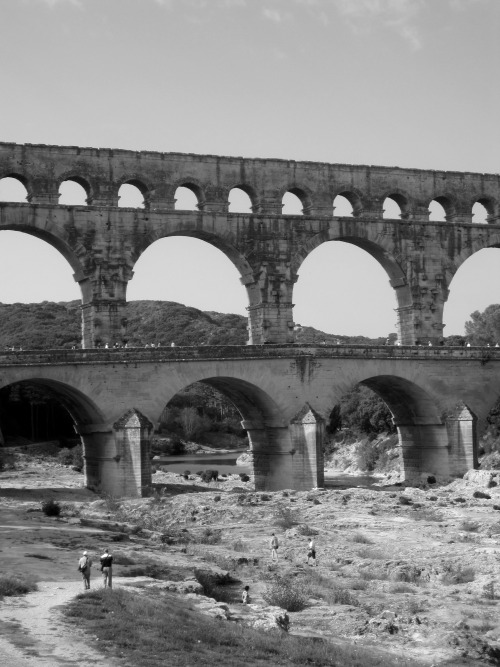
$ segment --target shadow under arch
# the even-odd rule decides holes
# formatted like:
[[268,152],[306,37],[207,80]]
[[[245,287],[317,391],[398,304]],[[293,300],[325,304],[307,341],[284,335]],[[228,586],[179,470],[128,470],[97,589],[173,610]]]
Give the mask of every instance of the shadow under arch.
[[87,433],[93,429],[93,425],[102,423],[104,419],[103,414],[91,397],[75,387],[63,382],[35,375],[31,377],[26,375],[22,380],[15,380],[9,379],[0,383],[0,392],[12,388],[20,387],[21,392],[37,392],[36,400],[45,402],[47,412],[51,401],[57,402],[59,408],[64,409],[73,425],[74,433],[79,438],[82,445],[84,462],[84,484],[88,489],[97,490],[101,485],[100,475],[92,461],[92,444]]
[[446,478],[463,474],[466,470],[477,466],[476,424],[477,420],[474,414],[463,404],[458,404],[452,407],[441,405],[437,397],[431,395],[419,385],[405,378],[392,375],[380,375],[363,379],[359,383],[371,389],[387,404],[398,432],[399,442],[401,448],[404,474],[406,480],[427,481],[428,476]]
[[104,418],[103,414],[94,401],[80,390],[68,384],[51,379],[34,376],[34,377],[25,377],[21,380],[12,382],[11,380],[0,384],[0,389],[15,385],[32,385],[47,390],[59,401],[62,407],[66,409],[73,421],[76,427],[104,422]]

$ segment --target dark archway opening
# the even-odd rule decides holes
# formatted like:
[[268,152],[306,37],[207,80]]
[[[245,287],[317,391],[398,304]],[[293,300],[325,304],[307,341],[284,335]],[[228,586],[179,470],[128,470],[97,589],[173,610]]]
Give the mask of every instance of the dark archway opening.
[[74,446],[80,442],[79,438],[75,433],[73,418],[61,401],[61,396],[49,387],[38,382],[21,381],[0,389],[0,424],[4,442],[6,446],[31,442],[58,441],[63,446]]

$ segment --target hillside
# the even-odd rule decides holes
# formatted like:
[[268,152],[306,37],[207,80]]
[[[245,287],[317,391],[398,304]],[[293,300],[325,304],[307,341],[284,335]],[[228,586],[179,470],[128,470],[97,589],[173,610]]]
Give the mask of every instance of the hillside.
[[[140,346],[153,343],[168,346],[173,342],[177,345],[225,345],[229,344],[244,345],[247,341],[247,319],[241,315],[202,311],[173,301],[130,301],[127,309],[129,345]],[[55,303],[46,301],[41,303],[30,303],[0,304],[0,348],[13,347],[27,349],[43,349],[80,347],[81,339],[80,303],[76,301]],[[349,337],[327,334],[310,327],[299,327],[296,336],[297,342],[319,344],[323,341],[327,343],[382,344],[385,338],[370,339],[362,336]]]

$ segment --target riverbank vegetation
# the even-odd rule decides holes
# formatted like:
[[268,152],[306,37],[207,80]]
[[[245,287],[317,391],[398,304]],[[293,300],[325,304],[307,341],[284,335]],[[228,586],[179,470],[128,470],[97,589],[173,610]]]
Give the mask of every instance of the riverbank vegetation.
[[338,646],[329,641],[303,637],[294,637],[281,630],[262,632],[239,624],[213,619],[200,613],[189,602],[167,593],[152,595],[137,595],[136,591],[100,589],[79,595],[65,610],[66,618],[97,638],[101,649],[109,655],[121,658],[144,667],[158,667],[168,665],[179,667],[216,664],[221,667],[256,667],[306,665],[321,667],[389,667],[414,664],[368,648]]

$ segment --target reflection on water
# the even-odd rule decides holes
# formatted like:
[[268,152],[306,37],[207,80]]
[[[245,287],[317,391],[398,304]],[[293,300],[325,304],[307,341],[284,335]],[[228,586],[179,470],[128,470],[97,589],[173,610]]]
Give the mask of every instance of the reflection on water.
[[170,472],[182,474],[188,469],[192,474],[210,468],[218,470],[219,474],[238,474],[243,473],[248,475],[251,471],[251,466],[247,465],[236,465],[236,461],[239,456],[247,450],[241,450],[224,454],[196,455],[189,456],[175,457],[170,456],[166,457],[159,457],[154,463],[160,464]]
[[[236,460],[246,449],[223,454],[197,455],[174,457],[170,456],[160,457],[153,462],[161,465],[171,472],[182,474],[188,469],[192,474],[209,468],[218,470],[219,474],[238,474],[242,473],[249,474],[252,472],[251,466],[247,465],[236,465]],[[377,478],[369,475],[364,475],[356,476],[339,473],[333,473],[331,474],[325,473],[325,488],[332,489],[344,489],[356,487],[371,487],[378,482]]]
[[370,488],[379,481],[376,477],[369,475],[360,475],[358,476],[339,473],[327,474],[325,472],[325,488],[330,489],[343,489],[359,487]]

